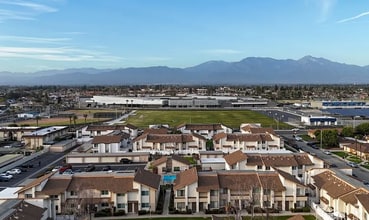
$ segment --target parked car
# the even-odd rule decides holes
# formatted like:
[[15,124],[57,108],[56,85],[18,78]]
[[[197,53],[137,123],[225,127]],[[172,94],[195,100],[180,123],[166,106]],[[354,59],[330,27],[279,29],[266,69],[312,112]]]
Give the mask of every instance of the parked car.
[[22,172],[27,172],[27,169],[20,166],[21,167],[15,167],[15,168],[20,170]]
[[70,164],[66,164],[64,165],[60,168],[59,169],[59,173],[61,174],[68,169],[72,169],[72,165]]
[[327,155],[331,155],[331,153],[332,152],[328,151],[323,152]]
[[62,166],[56,166],[50,171],[54,172],[59,170]]
[[70,175],[74,174],[73,170],[71,169],[67,169],[61,174],[66,175]]
[[83,170],[86,172],[91,172],[95,170],[96,169],[95,165],[91,164],[90,164]]
[[335,164],[330,164],[331,169],[332,168],[336,168],[338,166]]
[[132,162],[133,161],[127,158],[122,158],[120,161],[120,163],[127,164],[131,164]]
[[13,175],[20,174],[22,171],[20,169],[14,168],[12,169],[7,171],[6,173],[9,174]]
[[369,186],[369,181],[364,180],[363,183],[364,185]]
[[3,176],[0,176],[0,182],[8,182],[9,180],[9,179]]
[[103,171],[107,171],[112,170],[110,165],[107,165],[103,167],[102,170]]
[[358,168],[358,164],[353,162],[348,162],[347,165],[353,168]]
[[319,146],[315,144],[310,146],[314,149],[319,149]]
[[33,168],[33,164],[22,164],[21,167],[24,168]]
[[1,173],[0,176],[1,176],[8,179],[9,180],[13,178],[13,175],[5,173]]

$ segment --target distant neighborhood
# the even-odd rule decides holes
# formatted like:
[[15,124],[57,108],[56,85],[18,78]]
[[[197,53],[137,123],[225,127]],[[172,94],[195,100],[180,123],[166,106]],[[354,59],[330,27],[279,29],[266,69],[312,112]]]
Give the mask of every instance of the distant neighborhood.
[[[258,88],[246,89],[242,87],[243,96],[234,95],[236,88],[192,88],[193,95],[188,95],[182,87],[175,93],[170,89],[170,95],[152,95],[154,90],[121,88],[132,95],[118,96],[97,88],[95,92],[90,88],[54,88],[54,93],[45,92],[44,88],[31,92],[26,90],[11,99],[4,99],[0,137],[0,212],[1,219],[26,219],[32,214],[32,219],[71,219],[145,215],[153,217],[160,215],[173,216],[183,215],[224,216],[233,216],[237,219],[246,216],[279,214],[292,217],[296,215],[312,215],[324,219],[367,219],[369,212],[367,205],[369,200],[369,152],[368,123],[366,115],[334,115],[323,112],[324,101],[278,100],[270,99],[265,88],[263,95],[257,94]],[[177,117],[168,114],[168,110],[189,112],[193,115],[186,122],[172,126],[159,121],[146,127],[138,126],[128,121],[135,118],[139,121],[150,120],[150,115],[143,117],[140,111],[163,112],[160,117]],[[238,121],[236,126],[220,123],[206,123],[197,121],[196,114],[205,113],[211,109],[219,112],[219,118],[229,117],[230,112],[236,111],[243,116],[243,121]],[[334,107],[354,109],[360,104],[362,110],[366,108],[362,101],[336,101]],[[355,100],[366,97],[365,89],[352,89]],[[150,91],[151,97],[137,94]],[[209,95],[210,90],[218,92]],[[38,97],[37,101],[30,98]]]

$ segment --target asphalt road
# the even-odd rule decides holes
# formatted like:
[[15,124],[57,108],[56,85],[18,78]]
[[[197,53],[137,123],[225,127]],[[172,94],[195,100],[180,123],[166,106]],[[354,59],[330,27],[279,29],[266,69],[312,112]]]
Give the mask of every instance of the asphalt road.
[[[353,168],[347,165],[347,161],[344,160],[332,154],[333,155],[328,155],[324,152],[327,150],[317,149],[315,149],[310,146],[308,146],[305,142],[301,141],[296,141],[296,143],[301,150],[308,153],[313,154],[324,161],[328,164],[334,164],[338,167],[331,167],[330,169],[337,171],[341,169],[352,169],[352,176],[348,176],[353,179],[361,182],[365,181],[369,181],[369,172],[364,168]],[[290,138],[293,139],[293,136],[291,136],[295,133],[291,131],[278,131],[279,134],[286,138]],[[306,135],[306,131],[300,131],[296,134],[301,134],[305,133]]]

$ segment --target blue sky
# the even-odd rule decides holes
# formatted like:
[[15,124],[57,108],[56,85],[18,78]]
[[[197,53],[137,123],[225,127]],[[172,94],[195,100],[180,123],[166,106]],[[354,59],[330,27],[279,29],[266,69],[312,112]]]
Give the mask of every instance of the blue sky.
[[257,0],[31,0],[0,0],[0,71],[30,72],[48,69],[59,69],[84,67],[107,68],[154,66],[187,67],[211,60],[238,61],[247,57],[270,57],[278,59],[298,59],[306,55],[326,58],[334,61],[359,65],[369,65],[369,0],[275,0],[265,1]]

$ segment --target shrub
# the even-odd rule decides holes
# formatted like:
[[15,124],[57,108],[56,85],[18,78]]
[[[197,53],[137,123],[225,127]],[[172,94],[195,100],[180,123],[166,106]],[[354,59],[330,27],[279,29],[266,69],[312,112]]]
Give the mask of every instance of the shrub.
[[119,210],[117,211],[112,215],[117,216],[121,216],[125,215],[125,210]]
[[139,210],[138,213],[138,215],[146,215],[148,212],[145,210]]

